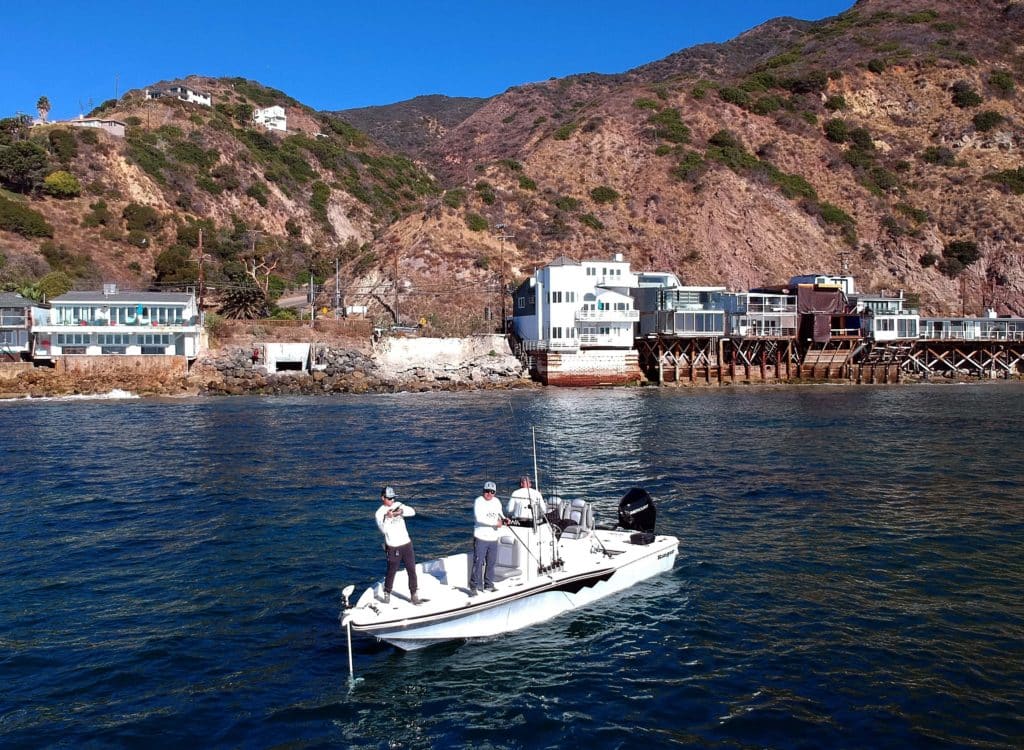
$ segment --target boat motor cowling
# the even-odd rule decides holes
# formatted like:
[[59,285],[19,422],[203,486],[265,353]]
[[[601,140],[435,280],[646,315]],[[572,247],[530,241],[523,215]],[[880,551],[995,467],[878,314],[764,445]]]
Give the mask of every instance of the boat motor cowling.
[[653,533],[655,528],[656,516],[656,508],[653,500],[647,491],[642,488],[633,488],[622,497],[618,509],[618,523],[621,528],[642,532]]

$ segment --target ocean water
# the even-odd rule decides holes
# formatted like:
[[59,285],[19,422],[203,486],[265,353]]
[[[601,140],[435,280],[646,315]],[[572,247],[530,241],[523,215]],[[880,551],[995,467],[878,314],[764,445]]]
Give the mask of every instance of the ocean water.
[[[885,387],[564,390],[291,398],[0,402],[0,744],[4,747],[436,747],[1019,748],[1024,746],[1024,386],[1004,383]],[[419,514],[408,522],[420,560],[469,547],[471,504],[484,480],[495,480],[504,499],[522,472],[532,471],[535,432],[541,491],[593,500],[601,520],[614,521],[618,499],[633,485],[647,488],[659,504],[659,531],[681,537],[676,569],[588,608],[501,638],[444,644],[408,654],[356,635],[353,656],[358,683],[350,686],[344,633],[338,626],[341,588],[372,584],[384,566],[372,517],[381,484],[390,483]]]

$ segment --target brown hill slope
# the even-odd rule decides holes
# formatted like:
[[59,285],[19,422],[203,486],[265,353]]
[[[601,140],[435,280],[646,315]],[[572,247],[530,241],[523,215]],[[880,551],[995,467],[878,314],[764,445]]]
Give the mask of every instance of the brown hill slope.
[[[363,123],[386,136],[404,133],[417,166],[337,118],[313,112],[282,94],[239,79],[193,79],[195,85],[214,92],[214,110],[172,101],[144,102],[136,91],[104,107],[104,113],[134,121],[123,143],[101,135],[91,144],[76,132],[77,153],[65,163],[84,185],[82,198],[5,196],[40,211],[54,228],[52,241],[0,231],[0,249],[8,259],[0,280],[30,279],[57,267],[96,278],[119,274],[136,283],[187,278],[199,227],[207,227],[206,246],[221,285],[246,279],[246,263],[278,261],[273,275],[290,280],[310,272],[328,277],[338,259],[349,303],[369,302],[379,316],[425,317],[453,332],[481,327],[502,306],[498,289],[559,255],[598,257],[622,251],[639,269],[672,269],[688,282],[742,287],[781,281],[798,272],[851,270],[865,288],[901,288],[919,294],[927,310],[978,313],[983,305],[1024,315],[1024,113],[1020,89],[1024,82],[1024,12],[1020,1],[860,0],[849,12],[815,23],[779,18],[722,45],[702,45],[617,76],[583,75],[517,87],[462,112],[447,99],[375,109]],[[248,123],[252,107],[283,102],[289,114],[289,135],[265,134]],[[59,166],[56,145],[37,127],[31,136],[50,150],[51,168]],[[425,167],[448,188],[443,194]],[[153,218],[131,204],[155,209]]]
[[[915,2],[911,0],[862,0],[845,14],[813,24],[785,19],[769,22],[724,45],[704,45],[618,76],[585,75],[512,89],[483,106],[420,156],[447,180],[464,184],[451,201],[516,235],[509,277],[561,254],[595,257],[620,250],[640,268],[667,267],[691,282],[740,286],[777,282],[797,272],[850,270],[869,288],[900,287],[919,294],[928,310],[980,312],[982,304],[1024,314],[1022,181],[1024,177],[1021,94],[1023,13],[1019,2]],[[435,239],[453,251],[494,262],[499,244],[449,222],[450,235]],[[404,237],[401,221],[389,234]]]

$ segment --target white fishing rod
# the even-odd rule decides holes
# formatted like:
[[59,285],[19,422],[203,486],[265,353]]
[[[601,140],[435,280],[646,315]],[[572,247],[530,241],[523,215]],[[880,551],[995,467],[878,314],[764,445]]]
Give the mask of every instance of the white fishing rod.
[[355,678],[354,671],[352,650],[351,621],[349,614],[351,608],[350,598],[354,590],[354,585],[348,585],[342,590],[343,602],[343,617],[342,622],[346,627],[348,660],[349,672],[349,686],[351,690],[357,682],[361,682],[364,678]]

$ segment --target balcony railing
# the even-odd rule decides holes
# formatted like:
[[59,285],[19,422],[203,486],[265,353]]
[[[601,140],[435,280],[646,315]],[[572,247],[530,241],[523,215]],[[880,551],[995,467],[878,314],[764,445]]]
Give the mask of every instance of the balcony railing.
[[580,341],[577,339],[557,339],[555,340],[523,340],[521,343],[522,348],[527,351],[574,351],[578,349]]
[[579,310],[576,314],[576,320],[581,321],[614,322],[638,322],[641,314],[636,310]]

